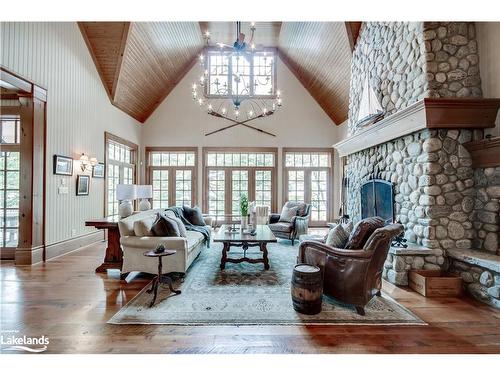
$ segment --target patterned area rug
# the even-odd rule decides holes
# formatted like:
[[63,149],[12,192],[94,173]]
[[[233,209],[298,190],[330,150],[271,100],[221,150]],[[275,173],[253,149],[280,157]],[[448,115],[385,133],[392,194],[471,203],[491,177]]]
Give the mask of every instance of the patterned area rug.
[[[320,324],[425,325],[423,321],[398,303],[387,296],[373,298],[366,308],[366,316],[359,316],[352,306],[346,306],[327,298],[323,298],[322,313],[312,316],[300,314],[293,309],[290,291],[292,271],[296,261],[299,246],[291,246],[287,240],[274,244],[268,245],[271,270],[265,271],[262,263],[256,264],[243,263],[237,264],[227,263],[225,270],[221,271],[219,267],[222,244],[214,244],[194,261],[184,280],[175,281],[175,287],[182,290],[182,295],[171,295],[166,285],[160,285],[156,304],[152,308],[148,308],[152,295],[145,293],[149,286],[145,287],[139,294],[110,319],[108,323],[115,324],[158,324],[181,325],[272,325],[276,324],[293,325]],[[250,248],[247,253],[251,257],[261,257],[258,248]],[[241,248],[232,248],[229,255],[236,258],[241,254]]]

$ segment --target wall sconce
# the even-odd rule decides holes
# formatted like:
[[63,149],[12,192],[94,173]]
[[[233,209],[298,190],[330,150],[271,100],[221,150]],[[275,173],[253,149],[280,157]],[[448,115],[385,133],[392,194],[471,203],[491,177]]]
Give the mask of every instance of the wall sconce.
[[84,153],[83,152],[79,160],[80,161],[80,165],[82,172],[85,172],[89,167],[90,169],[93,167],[98,164],[98,162],[97,158],[93,157],[89,159],[88,155],[87,155]]

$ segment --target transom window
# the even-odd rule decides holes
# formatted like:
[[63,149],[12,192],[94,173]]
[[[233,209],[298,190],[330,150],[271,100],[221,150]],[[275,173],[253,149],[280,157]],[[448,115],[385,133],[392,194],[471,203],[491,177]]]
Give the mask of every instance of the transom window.
[[241,195],[246,195],[250,201],[255,201],[257,205],[264,205],[276,210],[276,161],[277,149],[204,149],[204,172],[205,190],[204,207],[205,211],[215,218],[218,223],[227,222],[234,222],[240,220],[240,212],[239,203]]
[[208,74],[208,83],[205,89],[205,94],[209,97],[225,97],[231,95],[247,96],[272,97],[276,97],[276,90],[275,86],[276,78],[276,51],[271,49],[250,54],[244,52],[236,54],[218,49],[210,49],[207,53],[206,69]]
[[181,205],[193,206],[196,201],[195,191],[197,156],[197,148],[184,148],[180,150],[176,148],[146,148],[147,174],[149,182],[153,187],[153,191],[152,208],[167,208],[171,206],[183,206]]
[[0,126],[1,145],[0,160],[0,247],[17,247],[19,242],[19,201],[20,193],[19,189],[20,169],[20,115],[6,115],[1,117]]
[[296,201],[303,201],[311,204],[312,208],[311,213],[311,225],[325,225],[331,216],[332,206],[332,166],[332,151],[328,149],[283,149],[285,163],[283,172],[285,200]]
[[136,184],[135,172],[136,168],[137,145],[124,140],[109,133],[105,133],[107,167],[106,170],[106,196],[105,213],[107,216],[118,215],[119,202],[116,198],[116,185],[121,184]]

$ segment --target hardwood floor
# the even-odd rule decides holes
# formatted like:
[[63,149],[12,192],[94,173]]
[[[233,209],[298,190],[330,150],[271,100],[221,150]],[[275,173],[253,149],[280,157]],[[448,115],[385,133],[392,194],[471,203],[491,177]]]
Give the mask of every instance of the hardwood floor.
[[108,271],[108,275],[94,273],[95,268],[103,261],[104,243],[98,243],[40,265],[16,267],[8,263],[3,263],[0,269],[1,281],[1,321],[3,330],[18,330],[20,335],[35,336],[44,335],[49,338],[48,353],[500,353],[500,312],[467,297],[457,298],[427,299],[413,292],[384,283],[384,291],[411,310],[430,325],[424,326],[212,326],[112,325],[106,323],[120,308],[134,297],[150,280],[138,276],[129,282],[120,281],[118,271]]

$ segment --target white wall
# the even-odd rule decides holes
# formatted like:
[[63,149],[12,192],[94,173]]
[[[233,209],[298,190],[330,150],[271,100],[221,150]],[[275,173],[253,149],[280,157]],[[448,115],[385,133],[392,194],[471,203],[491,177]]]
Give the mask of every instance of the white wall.
[[[99,76],[76,23],[7,23],[1,22],[1,62],[6,68],[27,78],[47,89],[47,131],[46,244],[48,245],[86,233],[94,230],[84,226],[84,220],[103,216],[104,199],[104,179],[92,179],[90,187],[90,195],[85,197],[75,195],[76,175],[80,172],[78,163],[75,163],[74,175],[70,177],[56,176],[52,174],[52,154],[59,154],[71,156],[77,159],[82,152],[97,157],[100,161],[104,161],[104,132],[108,131],[136,143],[140,143],[141,132],[139,123],[118,109],[111,105]],[[57,190],[62,178],[69,187],[69,195],[58,195]]]
[[[190,71],[144,124],[142,134],[143,146],[197,146],[201,158],[201,148],[205,146],[232,147],[238,146],[245,147],[278,147],[280,156],[278,163],[278,206],[282,200],[281,151],[282,147],[330,147],[337,141],[339,129],[332,121],[282,62],[278,60],[278,86],[283,94],[283,106],[281,110],[270,117],[254,121],[250,124],[277,135],[272,137],[241,126],[209,136],[203,135],[231,123],[227,121],[209,116],[190,99],[192,83],[196,81],[200,74],[200,69],[197,65]],[[202,172],[200,159],[199,169],[198,204],[202,203]],[[338,213],[338,202],[334,202],[334,212]]]
[[[500,98],[500,22],[476,22],[476,27],[478,40],[479,56],[480,70],[483,92],[483,96],[487,98]],[[496,127],[488,131],[491,134],[495,136],[500,136],[500,114],[498,114],[496,122]]]

